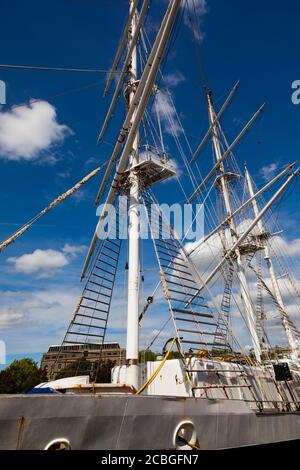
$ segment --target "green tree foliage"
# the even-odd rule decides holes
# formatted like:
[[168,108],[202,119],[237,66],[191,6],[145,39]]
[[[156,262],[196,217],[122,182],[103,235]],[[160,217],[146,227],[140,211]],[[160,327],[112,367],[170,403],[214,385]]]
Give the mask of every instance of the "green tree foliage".
[[96,369],[94,366],[94,371],[92,374],[92,380],[96,383],[111,383],[111,371],[114,366],[114,365],[113,361],[109,360],[105,361],[101,361],[96,365]]
[[[56,380],[69,377],[76,376],[85,375],[89,375],[91,382],[100,383],[111,383],[111,371],[114,366],[114,362],[110,360],[104,360],[96,361],[92,363],[85,358],[87,357],[81,356],[83,357],[75,361],[70,362],[63,368],[54,375]],[[146,351],[140,351],[139,355],[139,359],[140,363],[143,363],[151,361],[156,361],[158,356],[160,356],[160,354],[147,349]],[[171,351],[168,359],[177,359],[181,357],[180,353],[177,351]]]
[[55,377],[55,380],[69,377],[83,375],[89,375],[92,382],[101,383],[111,383],[111,370],[115,364],[111,360],[101,361],[97,361],[93,363],[89,362],[84,356],[76,361],[71,362],[58,372]]
[[150,350],[145,350],[147,351],[140,351],[139,356],[139,362],[143,363],[144,362],[155,361],[158,354]]
[[[145,350],[147,351],[141,351],[139,354],[139,361],[142,363],[152,361],[156,361],[158,356],[162,356],[162,354],[160,353],[154,352],[150,350]],[[170,352],[168,359],[179,359],[182,357],[181,356],[180,352],[175,350]]]
[[29,358],[23,358],[25,359],[16,360],[11,363],[7,368],[0,372],[0,394],[15,394],[22,393],[28,389],[32,388],[41,383],[47,381],[46,372],[39,369],[36,362]]
[[180,352],[175,350],[176,351],[171,351],[168,358],[169,360],[174,359],[180,359],[182,356]]
[[58,372],[55,376],[56,380],[69,377],[75,376],[86,375],[90,375],[91,371],[91,363],[84,357],[81,358],[75,361],[73,361],[68,364]]

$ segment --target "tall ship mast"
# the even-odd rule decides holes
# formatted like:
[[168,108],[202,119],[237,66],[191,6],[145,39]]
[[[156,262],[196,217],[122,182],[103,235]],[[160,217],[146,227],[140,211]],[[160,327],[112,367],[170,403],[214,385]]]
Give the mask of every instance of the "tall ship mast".
[[[127,365],[128,369],[127,378],[128,383],[133,385],[137,390],[139,385],[138,377],[139,343],[139,288],[140,266],[139,239],[139,211],[140,183],[138,174],[135,169],[139,162],[139,131],[137,130],[129,159],[129,167],[130,171],[129,175],[130,189],[129,193],[128,230],[129,245],[128,250],[128,293],[127,316],[127,332],[126,353]],[[138,82],[137,45],[134,44],[129,70],[131,77],[128,86],[129,88],[126,94],[129,96],[128,108],[133,105]],[[129,48],[133,43],[134,35],[137,30],[136,25],[137,18],[134,16],[132,21],[131,30],[131,37],[129,43]],[[134,112],[131,124],[132,126],[136,118],[136,114]],[[134,11],[134,2],[131,2],[130,11]]]
[[[231,143],[227,139],[222,123],[223,116],[235,97],[239,83],[234,86],[221,107],[217,109],[212,91],[205,86],[204,95],[208,117],[207,132],[193,151],[171,95],[167,88],[162,66],[179,20],[189,2],[169,0],[153,42],[149,39],[145,26],[150,7],[150,0],[130,0],[127,20],[106,84],[104,96],[113,95],[97,141],[100,146],[121,100],[126,111],[110,157],[106,162],[96,200],[98,221],[81,273],[83,290],[54,359],[47,369],[49,381],[35,388],[35,394],[0,398],[0,448],[13,448],[13,437],[21,417],[32,417],[17,445],[23,449],[167,449],[188,450],[233,448],[274,443],[300,439],[300,368],[299,331],[290,314],[282,286],[287,286],[298,303],[299,296],[295,279],[285,265],[276,241],[279,231],[272,211],[300,172],[295,162],[289,164],[260,188],[256,187],[246,163],[241,170],[235,155],[236,148],[262,114],[264,105],[258,108]],[[111,383],[100,383],[99,378],[103,353],[109,333],[111,317],[115,315],[114,303],[120,296],[117,286],[120,273],[126,284],[126,295],[123,301],[126,306],[126,359],[112,368]],[[193,213],[188,223],[178,224],[161,205],[155,189],[172,183],[179,209],[188,205]],[[148,235],[146,250],[150,250],[157,278],[155,287],[145,297],[143,257],[145,229]],[[162,307],[163,326],[158,325],[154,338],[148,338],[150,345],[142,351],[140,335],[143,323]],[[33,219],[38,219],[100,172],[99,168]],[[158,339],[161,346],[161,355],[145,363],[142,357]],[[271,335],[274,321],[284,337],[285,349],[278,350]],[[200,222],[203,206],[206,225],[200,238],[189,239],[193,226]],[[30,228],[30,222],[0,245],[1,252]],[[70,376],[56,380],[61,356]],[[82,368],[90,351],[95,355],[84,375]],[[126,274],[122,273],[119,263],[126,251]],[[46,417],[49,426],[40,433],[40,425]],[[84,422],[85,433],[78,432],[78,420]],[[66,351],[77,351],[76,362]],[[204,159],[209,171],[202,175]],[[209,160],[203,156],[210,144]],[[42,391],[46,389],[58,392],[54,395]],[[168,133],[164,127],[163,120],[167,121]],[[184,170],[181,176],[179,162]]]

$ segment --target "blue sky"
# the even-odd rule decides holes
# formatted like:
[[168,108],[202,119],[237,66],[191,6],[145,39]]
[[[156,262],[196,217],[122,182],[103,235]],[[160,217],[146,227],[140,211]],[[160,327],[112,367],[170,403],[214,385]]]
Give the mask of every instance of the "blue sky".
[[[213,88],[216,105],[220,105],[236,81],[241,80],[240,89],[224,120],[224,127],[230,142],[261,103],[267,103],[262,117],[237,150],[239,163],[248,160],[248,166],[258,185],[263,184],[265,175],[298,158],[300,147],[299,136],[300,106],[293,105],[291,99],[291,83],[300,78],[298,53],[300,4],[296,0],[274,1],[207,0],[201,23],[201,65],[209,87]],[[30,147],[25,158],[22,138],[4,144],[0,137],[1,196],[0,201],[0,238],[4,239],[52,200],[109,157],[124,112],[120,105],[102,146],[96,146],[96,138],[109,102],[101,98],[106,75],[0,69],[0,78],[7,84],[7,105],[1,108],[0,123],[4,113],[9,113],[11,106],[40,98],[50,105],[37,109],[40,119],[27,128],[34,141],[27,136],[24,142]],[[80,291],[79,277],[81,267],[96,221],[93,199],[101,180],[98,176],[74,198],[67,201],[41,220],[25,235],[1,254],[1,273],[0,338],[6,340],[8,354],[33,353],[43,351],[51,343],[59,343]],[[1,0],[1,64],[9,64],[108,69],[112,62],[127,12],[128,0],[47,0],[41,1]],[[172,88],[173,97],[192,146],[196,146],[207,127],[207,118],[201,80],[198,46],[194,47],[190,28],[182,21],[163,71],[169,76],[182,76],[178,84]],[[291,241],[299,236],[300,226],[297,219],[299,202],[298,185],[280,207],[285,239]],[[115,307],[119,321],[113,333],[119,338],[124,321],[125,309],[121,298],[124,292],[124,274],[120,273],[116,302],[121,303]],[[172,201],[182,198],[174,181],[157,188],[159,200]],[[147,21],[150,36],[165,6],[165,1],[153,0],[151,14]],[[25,268],[20,257],[32,253],[38,248],[43,259],[37,267]],[[156,311],[145,334],[151,334],[161,323],[160,314]],[[200,166],[204,174],[210,164],[209,145]],[[151,291],[156,279],[154,272],[149,270],[147,277],[147,291]],[[54,266],[45,263],[44,249],[49,260],[54,259]],[[56,97],[56,95],[79,88],[83,90]],[[170,144],[173,159],[177,159],[175,148]],[[145,262],[150,270],[151,260],[146,257]]]

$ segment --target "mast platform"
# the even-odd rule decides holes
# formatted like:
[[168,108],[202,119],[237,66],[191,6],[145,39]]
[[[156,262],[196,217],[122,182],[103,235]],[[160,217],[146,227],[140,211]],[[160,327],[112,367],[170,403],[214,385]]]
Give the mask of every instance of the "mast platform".
[[241,175],[237,173],[231,172],[222,172],[222,174],[218,175],[216,179],[215,178],[215,183],[217,188],[221,188],[221,183],[222,179],[226,179],[226,182],[233,182],[241,179]]
[[248,242],[240,245],[239,250],[240,254],[244,256],[244,255],[253,254],[264,249],[264,245],[250,241]]
[[[256,237],[249,237],[249,239],[245,241],[245,243],[240,244],[239,248],[239,252],[241,256],[249,255],[253,255],[259,251],[260,251],[265,249],[265,245],[255,236]],[[236,259],[236,254],[232,253],[231,256],[232,259]]]
[[164,153],[160,153],[155,149],[147,145],[147,149],[139,154],[139,162],[126,170],[120,179],[119,186],[122,192],[128,193],[130,189],[130,175],[132,171],[136,172],[138,175],[140,183],[142,189],[147,189],[162,181],[176,176],[176,171],[170,163],[168,156]]

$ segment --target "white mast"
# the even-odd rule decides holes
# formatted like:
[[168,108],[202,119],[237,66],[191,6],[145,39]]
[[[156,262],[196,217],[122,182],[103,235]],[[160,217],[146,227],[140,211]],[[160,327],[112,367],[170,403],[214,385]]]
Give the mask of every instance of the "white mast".
[[[88,268],[116,195],[127,165],[129,162],[129,180],[130,184],[129,205],[129,228],[128,232],[129,242],[127,329],[127,367],[126,382],[138,389],[138,372],[139,296],[139,224],[140,220],[139,213],[139,184],[138,173],[135,169],[139,160],[138,152],[139,144],[139,128],[149,99],[152,93],[158,71],[181,4],[181,0],[169,0],[169,4],[161,23],[153,45],[140,79],[137,81],[137,60],[136,31],[141,28],[140,19],[136,22],[136,14],[132,15],[132,11],[138,4],[137,0],[130,0],[130,11],[131,25],[128,30],[128,51],[131,51],[131,61],[129,67],[130,78],[125,93],[128,109],[105,174],[97,198],[97,202],[102,195],[114,165],[124,144],[116,169],[114,177],[106,198],[82,271],[82,277],[84,277]],[[144,0],[140,16],[148,4],[148,0]]]
[[[245,308],[248,326],[252,340],[256,361],[261,362],[261,350],[258,335],[256,329],[256,317],[251,298],[246,278],[243,264],[239,248],[235,250],[237,265],[237,273],[240,285],[241,295]],[[222,154],[218,137],[217,120],[213,106],[210,92],[208,92],[207,96],[210,124],[212,128],[212,138],[215,155],[219,162],[222,158]],[[232,212],[231,203],[228,189],[226,176],[223,161],[219,167],[221,175],[220,179],[221,189],[226,211],[226,217],[232,217]],[[229,223],[231,233],[237,240],[236,231],[236,227],[233,219],[230,218]]]
[[[292,359],[297,360],[299,359],[298,348],[291,329],[289,323],[287,316],[285,313],[285,307],[282,296],[280,290],[278,281],[270,254],[268,245],[266,244],[264,248],[264,258],[266,261],[270,276],[272,284],[275,297],[281,312],[283,327],[286,333],[287,338],[289,346],[291,351],[291,355]],[[252,181],[248,170],[245,164],[245,175],[249,194],[251,198],[254,196],[254,191]],[[257,217],[259,211],[256,198],[253,198],[252,204],[255,217]],[[261,233],[265,232],[262,220],[258,221],[258,227]]]
[[[137,173],[132,169],[130,173],[130,192],[129,197],[128,220],[129,225],[128,232],[128,290],[127,323],[127,338],[126,351],[127,367],[126,382],[138,389],[139,385],[138,381],[139,331],[139,273],[140,269],[139,254],[139,182]],[[135,93],[137,80],[137,50],[136,44],[132,51],[131,62],[129,68],[130,77],[129,86],[129,106],[133,103]],[[137,131],[133,144],[129,162],[130,167],[133,168],[139,161],[138,149],[139,143],[139,135]],[[129,33],[129,48],[135,33],[136,23],[136,18],[134,14]],[[134,0],[130,0],[130,15],[134,6]],[[135,120],[135,112],[132,119]]]

